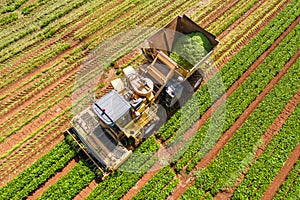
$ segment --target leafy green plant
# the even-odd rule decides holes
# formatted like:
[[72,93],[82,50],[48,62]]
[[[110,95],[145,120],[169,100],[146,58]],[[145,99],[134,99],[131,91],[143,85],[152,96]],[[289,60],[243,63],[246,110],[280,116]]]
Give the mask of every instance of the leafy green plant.
[[4,186],[0,188],[0,195],[1,199],[21,199],[26,197],[41,185],[56,172],[61,169],[77,154],[78,150],[74,143],[70,142],[68,138],[66,140],[60,143],[52,149],[46,154],[40,158],[35,162],[28,168],[18,175],[16,178],[9,182]]
[[212,49],[212,45],[208,39],[204,34],[199,32],[195,32],[187,35],[183,35],[177,40],[173,49],[171,53],[170,54],[170,58],[172,59],[178,64],[182,67],[187,70],[190,69],[204,58],[207,53]]
[[278,200],[287,199],[290,197],[291,199],[293,198],[292,196],[294,193],[296,197],[296,191],[299,192],[300,184],[300,160],[298,160],[291,171],[289,173],[286,179],[277,192],[274,197],[274,200]]
[[1,18],[0,21],[0,26],[2,26],[10,23],[18,19],[18,15],[17,13],[13,13],[11,14],[10,14],[6,16]]
[[95,174],[91,169],[90,167],[86,165],[83,161],[79,161],[68,173],[68,174],[59,179],[56,183],[50,186],[38,199],[71,199],[74,197],[95,178]]

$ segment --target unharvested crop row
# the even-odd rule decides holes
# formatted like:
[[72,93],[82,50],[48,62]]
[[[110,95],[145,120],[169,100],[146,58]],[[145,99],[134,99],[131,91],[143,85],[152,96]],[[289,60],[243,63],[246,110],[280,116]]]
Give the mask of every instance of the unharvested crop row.
[[260,139],[274,120],[283,109],[287,103],[295,94],[299,88],[300,75],[299,66],[300,58],[297,62],[293,65],[275,87],[270,92],[258,106],[253,113],[251,113],[247,120],[242,126],[234,135],[208,167],[199,171],[197,175],[195,186],[200,190],[205,191],[206,195],[216,195],[221,190],[233,186],[244,170],[251,165],[257,149],[261,144]]
[[49,187],[38,199],[41,200],[46,199],[44,200],[67,199],[71,199],[77,194],[85,187],[94,179],[96,175],[92,169],[94,167],[90,165],[83,161],[78,161],[80,162],[74,166],[66,175],[61,178],[54,184]]
[[[299,193],[300,183],[300,160],[298,160],[288,175],[284,183],[282,184],[274,197],[275,200],[290,199],[288,198],[293,199],[295,196],[296,198],[297,193]],[[300,113],[297,115],[300,116]],[[299,105],[298,106],[299,108]],[[296,122],[297,124],[297,121]]]
[[[222,81],[218,74],[211,79],[195,93],[193,98],[183,106],[183,108],[177,111],[160,129],[156,135],[164,140],[167,140],[175,134],[183,134],[211,105],[214,102],[221,96],[223,92],[221,88],[222,84],[226,90],[250,67],[253,62],[269,48],[272,44],[290,25],[295,19],[297,17],[300,10],[300,3],[293,1],[255,37],[228,63],[220,70],[220,74],[222,77]],[[211,90],[213,94],[209,94]],[[188,112],[188,114],[184,114],[184,113]],[[186,111],[183,113],[182,110]]]
[[104,181],[100,182],[97,186],[91,193],[87,199],[118,199],[124,195],[142,176],[154,163],[157,159],[156,155],[153,158],[153,152],[156,152],[159,148],[160,145],[156,142],[155,137],[150,137],[138,147],[130,158],[113,174],[108,177]]
[[133,200],[144,199],[163,199],[161,193],[166,186],[170,183],[171,183],[174,177],[175,177],[175,172],[169,167],[171,166],[166,166],[157,173],[147,182],[145,186],[141,188],[137,194],[132,198]]
[[[205,123],[197,132],[195,136],[189,144],[188,148],[185,152],[180,160],[176,165],[176,169],[179,171],[192,159],[190,166],[187,167],[190,171],[215,143],[222,134],[232,125],[251,103],[256,98],[272,79],[284,66],[296,52],[298,48],[296,44],[297,38],[300,38],[296,33],[300,25],[293,30],[263,62],[226,100],[226,117],[225,114],[225,105],[220,106],[215,112],[212,118]],[[287,54],[280,56],[281,52],[290,52]],[[207,134],[210,138],[205,138]]]
[[[35,162],[28,168],[21,173],[14,179],[5,186],[0,188],[1,199],[21,199],[27,197],[30,193],[36,189],[56,172],[61,169],[67,164],[69,160],[75,156],[78,151],[72,143],[68,143],[66,138],[66,141],[60,143],[46,154]],[[73,142],[70,139],[69,142]]]
[[[264,152],[250,169],[243,180],[239,185],[235,191],[232,198],[235,199],[242,199],[246,198],[257,199],[261,199],[265,190],[267,189],[269,185],[274,179],[286,161],[292,150],[296,147],[300,140],[300,125],[299,121],[300,111],[300,104],[289,117],[284,124],[282,128],[272,139],[270,143],[264,151]],[[299,60],[297,68],[300,69],[300,62]],[[300,81],[297,82],[300,83]]]
[[61,136],[61,131],[62,131],[60,127],[65,126],[69,121],[71,117],[70,108],[67,108],[60,114],[55,118],[48,121],[42,126],[40,128],[29,135],[23,140],[1,155],[1,159],[3,159],[1,162],[1,170],[3,176],[7,175],[13,171],[15,171],[19,168],[20,164],[25,161],[33,155],[27,154],[30,152],[36,152],[51,143],[56,139]]

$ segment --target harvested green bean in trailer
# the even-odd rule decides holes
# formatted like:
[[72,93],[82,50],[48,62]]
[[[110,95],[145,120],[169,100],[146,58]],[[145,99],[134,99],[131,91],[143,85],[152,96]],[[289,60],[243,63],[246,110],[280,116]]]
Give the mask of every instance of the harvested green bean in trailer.
[[72,120],[73,127],[67,131],[104,175],[104,177],[118,168],[131,156],[133,150],[147,137],[155,133],[155,130],[161,126],[159,112],[159,104],[168,109],[178,107],[180,101],[186,100],[191,97],[194,92],[198,87],[203,79],[201,69],[218,43],[216,37],[202,28],[185,15],[178,16],[151,36],[145,42],[146,46],[141,49],[148,60],[148,64],[140,66],[136,69],[130,66],[123,69],[124,77],[115,79],[111,83],[113,90],[97,100],[93,99],[93,104],[75,116]]

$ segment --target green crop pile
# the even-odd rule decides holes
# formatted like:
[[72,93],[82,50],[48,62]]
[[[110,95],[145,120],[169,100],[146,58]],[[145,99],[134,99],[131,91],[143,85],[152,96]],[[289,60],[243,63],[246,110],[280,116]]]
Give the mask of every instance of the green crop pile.
[[212,49],[212,45],[208,39],[205,35],[199,32],[195,32],[190,34],[181,36],[176,43],[173,49],[173,52],[171,52],[170,57],[172,59],[182,67],[187,70],[192,68],[195,65]]

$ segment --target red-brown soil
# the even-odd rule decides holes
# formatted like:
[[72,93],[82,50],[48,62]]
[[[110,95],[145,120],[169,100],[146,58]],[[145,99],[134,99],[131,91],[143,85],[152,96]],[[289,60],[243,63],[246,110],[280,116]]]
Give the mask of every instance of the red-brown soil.
[[221,6],[219,7],[215,10],[217,12],[213,12],[215,11],[209,13],[206,17],[207,19],[201,23],[201,26],[205,28],[207,28],[207,26],[208,26],[217,19],[221,16],[229,9],[239,2],[239,0],[233,0],[235,1],[230,1],[230,3],[223,2],[225,3],[218,6]]
[[82,190],[81,190],[79,194],[78,194],[72,199],[75,200],[81,200],[87,197],[88,197],[91,192],[97,185],[97,183],[95,179],[89,184],[89,185]]
[[[205,156],[197,165],[196,169],[203,168],[207,167],[213,159],[217,156],[219,152],[227,143],[234,134],[240,127],[245,121],[248,117],[263,99],[275,85],[286,72],[289,68],[294,61],[296,60],[297,56],[295,56],[291,59],[293,62],[288,62],[284,67],[272,80],[262,92],[251,104],[237,120],[221,137],[215,145]],[[285,37],[298,23],[299,17],[282,35],[278,38],[266,52],[256,60],[248,70],[233,84],[224,95],[227,97],[253,72],[262,62],[276,47]],[[171,196],[172,199],[176,199],[180,197],[189,186],[194,183],[193,181],[188,183],[181,183],[181,180],[179,185],[185,185],[185,187],[176,186],[174,193]],[[197,124],[209,110],[196,122]],[[195,170],[189,173],[192,177]],[[299,57],[299,50],[297,54]],[[194,129],[190,131],[195,131]],[[191,130],[189,129],[187,132]]]
[[40,188],[35,191],[34,192],[34,193],[27,197],[28,200],[32,200],[36,199],[40,196],[41,196],[44,191],[50,186],[55,183],[62,177],[67,174],[69,170],[73,168],[77,163],[75,159],[72,159],[63,169],[62,171],[58,172],[44,183]]
[[[47,142],[49,143],[43,143],[46,145],[41,148],[34,149],[35,152],[31,151],[26,152],[26,155],[28,155],[28,160],[18,163],[17,162],[17,160],[15,160],[18,165],[19,166],[17,172],[16,170],[15,174],[6,177],[8,182],[8,180],[9,180],[18,174],[18,172],[19,172],[24,169],[29,165],[36,159],[42,155],[47,152],[56,144],[60,141],[61,141],[62,137],[60,137],[53,140]],[[52,115],[51,113],[48,113],[42,121],[38,121],[41,123],[42,123],[50,119]],[[30,126],[29,128],[28,126],[29,133],[30,133],[38,127],[35,126]],[[200,125],[198,121],[197,123],[199,124],[192,126],[195,128],[194,129],[198,130],[198,128],[201,124]],[[80,193],[76,198],[79,198],[86,195],[88,192],[86,194],[82,194]],[[14,143],[12,140],[12,142],[9,142],[8,146],[9,144],[12,148],[13,144],[18,144],[16,143],[18,142]],[[93,182],[90,184],[91,188],[96,186],[94,185]],[[64,105],[60,107],[63,108],[67,107]],[[12,116],[13,116],[13,113],[8,113]],[[24,108],[23,104],[22,106],[21,104],[22,109]],[[83,42],[79,43],[82,44],[83,44]],[[73,45],[76,45],[77,43],[76,44],[74,43]],[[29,55],[28,59],[30,57]],[[20,136],[24,137],[21,135],[20,135]],[[140,183],[141,185],[143,184],[141,183]],[[62,130],[63,132],[63,127]],[[82,195],[81,197],[80,194]]]
[[262,200],[271,200],[274,196],[278,190],[281,185],[282,185],[290,171],[291,171],[294,165],[300,157],[300,143],[298,143],[298,144],[295,149],[294,149],[290,155],[282,168],[268,188],[265,192],[262,198]]
[[161,162],[157,161],[142,177],[136,184],[136,185],[129,190],[122,198],[122,200],[129,200],[138,193],[139,190],[154,176],[157,172],[159,170],[163,167],[160,163]]
[[[218,61],[217,68],[220,69],[225,64],[229,62],[229,60],[239,52],[243,47],[244,46],[264,28],[277,14],[279,12],[291,1],[289,0],[288,0],[283,4],[274,12],[262,23],[254,30],[249,33],[249,30],[245,29],[246,30],[237,37],[233,42],[233,43],[239,41],[243,36],[244,35],[248,33],[248,37],[244,38],[243,39],[243,40],[239,42],[239,45],[236,45],[234,49],[230,50],[230,53],[219,62]],[[230,26],[224,31],[222,32],[218,38],[220,40],[226,36],[222,33],[228,32],[229,35],[231,31],[234,31],[234,28],[238,25],[239,19],[241,19],[241,22],[247,18],[244,18],[244,16],[251,15],[251,14],[254,10],[251,9],[245,13],[242,17],[237,20]],[[222,54],[220,54],[213,59],[216,61],[220,58]],[[257,7],[255,7],[259,4],[256,4],[253,9],[256,8],[257,10]],[[222,53],[226,51],[228,50],[223,50]],[[257,19],[258,22],[261,19]]]
[[[278,132],[281,128],[290,115],[294,110],[297,106],[297,105],[300,101],[300,88],[297,93],[294,96],[287,104],[283,110],[274,121],[272,124],[264,134],[261,138],[263,142],[264,142],[262,146],[258,148],[256,152],[256,156],[253,160],[252,163],[253,163],[257,160],[267,147],[269,143],[272,139]],[[299,159],[300,152],[299,150],[300,146],[299,144],[289,156],[293,158],[288,159],[285,164],[286,168],[283,167],[281,171],[282,174],[279,173],[265,192],[265,195],[267,199],[272,199],[278,189],[283,182],[289,171],[290,171],[294,164],[297,160],[296,156],[297,154]],[[249,170],[250,168],[248,167],[239,178],[235,184],[235,187],[229,189],[224,191],[219,192],[215,197],[215,199],[221,199],[225,196],[230,199],[234,192],[238,186],[242,181]],[[298,152],[294,152],[298,150]]]
[[[201,118],[196,122],[194,124],[183,136],[187,139],[193,136],[196,131],[203,125],[212,114],[214,110],[218,108],[224,101],[226,96],[229,96],[246,78],[250,75],[252,71],[256,69],[256,67],[264,60],[262,59],[254,65],[252,65],[248,71],[234,84],[234,86],[229,89],[226,93],[226,95],[222,96],[212,107],[207,110]],[[132,193],[136,194],[138,191],[154,174],[153,173],[151,177],[150,178],[148,174],[144,174],[146,175],[140,180],[144,183],[142,184],[137,184],[138,189],[137,187],[133,188],[128,192],[124,198],[126,199],[130,197],[135,196]],[[179,185],[184,186],[190,185],[193,181],[193,177],[190,177],[183,181],[180,182]],[[281,40],[268,52],[263,56],[267,56],[277,45]],[[186,176],[178,175],[181,177],[185,177]],[[269,22],[265,22],[267,23],[262,23],[265,25]],[[250,15],[251,14],[247,12],[246,14]],[[186,184],[185,180],[186,181],[190,184]],[[144,180],[142,181],[142,179],[146,179]],[[249,40],[251,39],[250,37]],[[176,191],[177,187],[175,190]]]

